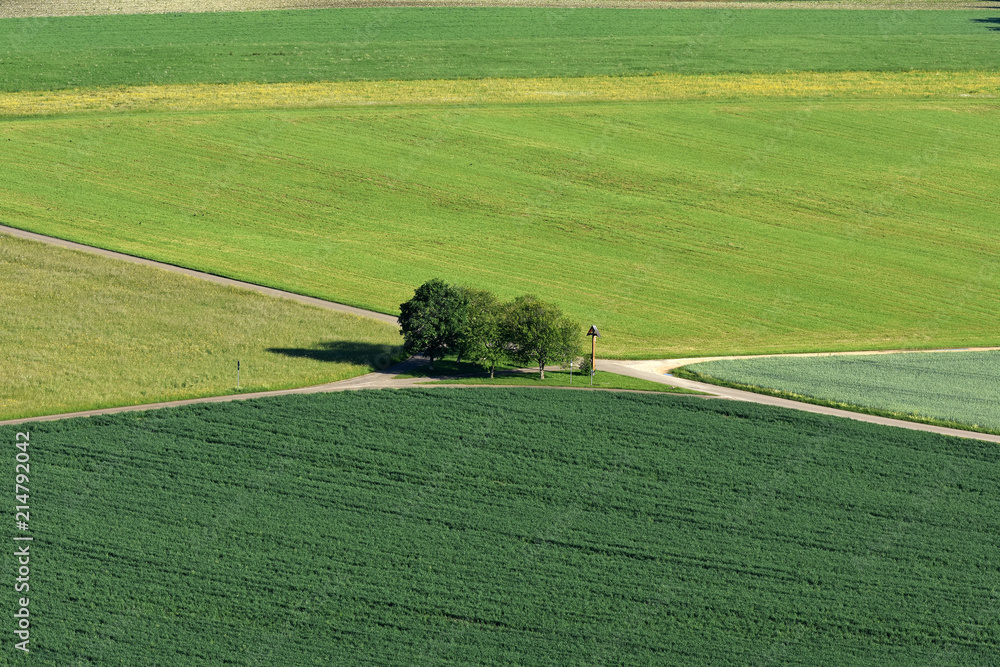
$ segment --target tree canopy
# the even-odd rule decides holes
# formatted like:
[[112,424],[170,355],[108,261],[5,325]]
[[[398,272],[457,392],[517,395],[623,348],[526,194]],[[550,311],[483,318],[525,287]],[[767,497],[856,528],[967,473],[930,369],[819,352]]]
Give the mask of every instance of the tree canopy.
[[509,317],[509,305],[499,301],[497,297],[489,291],[470,288],[464,288],[468,301],[468,315],[465,328],[459,337],[457,351],[460,357],[479,363],[488,369],[493,379],[495,367],[511,359],[508,341]]
[[526,295],[515,299],[510,308],[510,337],[513,358],[519,362],[537,364],[540,372],[540,377],[544,380],[544,366],[550,363],[565,363],[575,358],[580,352],[583,332],[580,325],[566,317],[557,305],[543,301],[532,295]]
[[467,325],[469,310],[468,294],[463,290],[449,285],[438,279],[433,279],[418,287],[412,299],[400,305],[399,323],[405,340],[404,347],[407,352],[429,356],[431,368],[435,358],[440,359],[445,353],[456,349],[459,339]]
[[413,298],[401,305],[400,325],[407,352],[429,356],[432,362],[447,353],[454,353],[467,360],[483,365],[493,378],[495,367],[509,361],[537,364],[542,380],[546,364],[570,362],[579,355],[582,347],[583,329],[578,323],[565,316],[556,304],[543,301],[532,295],[521,296],[510,302],[501,302],[492,292],[466,287],[453,287],[435,278],[418,287]]

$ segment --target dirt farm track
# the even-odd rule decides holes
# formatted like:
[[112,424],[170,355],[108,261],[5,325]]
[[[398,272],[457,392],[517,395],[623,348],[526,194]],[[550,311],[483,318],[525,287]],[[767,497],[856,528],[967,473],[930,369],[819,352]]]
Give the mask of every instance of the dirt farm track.
[[[723,398],[764,404],[915,430],[1000,443],[1000,436],[870,415],[759,394],[692,381],[672,376],[669,371],[689,363],[739,357],[715,357],[683,359],[630,361],[600,360],[597,369],[702,392],[709,398]],[[427,385],[424,378],[397,378],[396,374],[423,363],[422,359],[413,358],[393,367],[358,377],[326,384],[287,390],[209,397],[143,405],[134,405],[64,414],[0,421],[0,425],[4,425],[180,406],[194,403],[231,401],[268,396],[366,389],[404,388],[418,386],[429,389],[453,385]],[[222,284],[253,290],[276,297],[287,298],[317,306],[395,323],[396,317],[263,287],[84,245],[0,225],[0,233],[159,268]],[[455,385],[468,389],[489,389],[490,385]],[[808,353],[794,356],[826,356],[831,353]],[[848,352],[832,354],[870,354],[874,352]]]

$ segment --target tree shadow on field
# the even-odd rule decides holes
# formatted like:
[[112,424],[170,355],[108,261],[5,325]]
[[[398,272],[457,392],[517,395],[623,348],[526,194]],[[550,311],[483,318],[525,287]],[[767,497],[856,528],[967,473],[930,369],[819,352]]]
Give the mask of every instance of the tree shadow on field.
[[321,342],[310,348],[267,348],[268,352],[295,358],[308,358],[323,362],[348,363],[368,366],[374,371],[384,370],[405,357],[401,346],[396,346],[349,341]]
[[[988,17],[990,18],[974,19],[970,19],[973,22],[986,25],[988,30],[995,31],[1000,31],[1000,17]],[[991,5],[991,8],[1000,8],[1000,5]]]

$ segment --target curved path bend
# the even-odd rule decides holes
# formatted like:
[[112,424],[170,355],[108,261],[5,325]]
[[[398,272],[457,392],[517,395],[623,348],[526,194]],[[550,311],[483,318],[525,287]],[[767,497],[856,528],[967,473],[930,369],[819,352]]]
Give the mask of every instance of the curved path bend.
[[[708,398],[722,398],[777,406],[791,409],[952,436],[1000,443],[1000,436],[876,416],[806,403],[677,378],[669,372],[684,365],[713,360],[747,358],[751,356],[820,356],[960,351],[983,351],[1000,349],[996,347],[940,350],[900,350],[861,352],[809,353],[789,355],[750,355],[659,360],[625,361],[600,360],[597,369],[706,393]],[[465,385],[425,384],[428,378],[398,378],[397,375],[425,362],[421,358],[413,358],[388,369],[349,379],[315,386],[275,391],[224,395],[132,406],[127,406],[1,421],[0,425],[7,425],[173,407],[201,403],[221,402],[275,396],[367,389],[416,387],[429,388],[440,387],[487,388],[493,385]],[[270,296],[289,299],[326,309],[368,317],[396,325],[398,317],[218,276],[177,266],[0,225],[0,233],[57,246],[153,267],[233,287],[252,290]]]
[[[598,361],[597,367],[602,370],[688,389],[704,392],[714,397],[776,406],[813,413],[846,418],[866,422],[957,437],[1000,443],[1000,436],[883,417],[796,401],[684,379],[671,375],[670,371],[684,365],[713,360],[748,358],[745,356],[637,361]],[[811,353],[792,355],[758,355],[763,356],[824,356],[847,355],[996,350],[1000,347],[938,350],[858,352],[834,353]]]

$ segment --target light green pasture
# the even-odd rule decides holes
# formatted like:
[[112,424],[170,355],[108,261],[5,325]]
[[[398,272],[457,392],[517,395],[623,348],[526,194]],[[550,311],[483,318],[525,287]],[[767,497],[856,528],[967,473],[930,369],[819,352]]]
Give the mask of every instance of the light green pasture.
[[0,419],[232,393],[237,393],[237,360],[241,361],[240,391],[248,392],[317,384],[359,375],[389,362],[400,340],[396,327],[374,320],[348,315],[218,285],[164,271],[0,235],[0,297],[4,310],[4,325],[0,334]]
[[518,105],[75,116],[7,122],[0,129],[5,160],[0,168],[1,223],[391,313],[421,282],[433,277],[493,290],[505,298],[529,292],[559,303],[572,317],[601,326],[604,355],[646,357],[728,353],[955,346],[998,343],[994,315],[1000,306],[1000,209],[994,187],[1000,179],[995,103],[987,100],[757,100],[742,102]]

